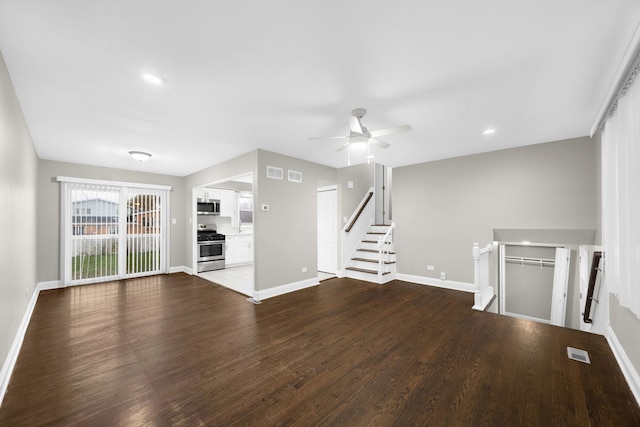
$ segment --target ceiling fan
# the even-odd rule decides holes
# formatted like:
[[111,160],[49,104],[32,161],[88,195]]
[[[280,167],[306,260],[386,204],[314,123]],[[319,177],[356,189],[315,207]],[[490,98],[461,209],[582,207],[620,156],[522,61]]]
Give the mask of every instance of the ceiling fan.
[[361,120],[367,111],[363,108],[357,108],[351,111],[351,116],[348,116],[350,131],[349,135],[343,136],[317,137],[311,137],[310,140],[317,139],[346,139],[346,142],[339,148],[335,151],[341,151],[347,148],[361,148],[373,146],[382,148],[386,148],[391,145],[377,138],[377,137],[411,130],[411,125],[405,125],[379,129],[370,131],[361,124]]

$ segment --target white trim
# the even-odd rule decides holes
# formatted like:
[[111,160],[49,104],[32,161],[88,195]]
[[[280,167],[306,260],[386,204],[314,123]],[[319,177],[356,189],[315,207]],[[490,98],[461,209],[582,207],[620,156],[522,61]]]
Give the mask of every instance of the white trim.
[[509,317],[525,319],[525,320],[529,320],[541,323],[552,325],[551,321],[547,319],[538,318],[521,314],[517,313],[506,312],[502,313],[499,314],[501,314]]
[[337,185],[331,185],[327,186],[317,187],[317,192],[320,192],[337,190]]
[[55,289],[59,289],[64,287],[61,280],[52,280],[54,281],[40,282],[37,284],[37,288],[38,292],[41,291]]
[[623,88],[625,83],[629,78],[629,74],[633,69],[640,51],[640,23],[636,28],[631,40],[628,45],[622,60],[619,65],[615,76],[604,99],[592,125],[590,132],[590,137],[593,137],[606,119],[606,117],[619,95],[620,90]]
[[81,183],[84,184],[107,185],[141,188],[149,189],[172,190],[171,186],[152,184],[136,183],[117,181],[104,180],[81,178],[73,177],[57,176],[56,179],[59,182]]
[[24,314],[6,358],[2,366],[2,370],[0,372],[0,407],[8,386],[9,382],[19,354],[30,320],[34,310],[39,293],[38,287],[36,287],[27,306]]
[[300,290],[310,287],[315,286],[320,284],[316,276],[315,278],[308,279],[279,286],[270,288],[264,290],[254,291],[254,299],[259,301],[270,298],[282,295],[288,293]]
[[610,347],[635,398],[638,404],[640,405],[640,376],[631,362],[610,325],[608,325],[605,335]]
[[449,280],[444,280],[427,277],[397,273],[396,276],[396,280],[404,281],[419,284],[460,291],[475,293],[476,289],[475,285],[471,283],[461,282]]
[[192,269],[188,267],[183,265],[184,266],[178,266],[170,267],[169,270],[169,274],[175,273],[179,273],[183,272],[188,274],[193,275],[193,271]]

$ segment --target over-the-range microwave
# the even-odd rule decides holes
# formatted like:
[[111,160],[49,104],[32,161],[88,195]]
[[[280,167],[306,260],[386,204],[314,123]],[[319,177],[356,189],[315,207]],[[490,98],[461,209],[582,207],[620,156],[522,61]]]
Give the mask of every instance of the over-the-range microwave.
[[220,200],[214,199],[209,199],[197,198],[197,215],[220,215]]

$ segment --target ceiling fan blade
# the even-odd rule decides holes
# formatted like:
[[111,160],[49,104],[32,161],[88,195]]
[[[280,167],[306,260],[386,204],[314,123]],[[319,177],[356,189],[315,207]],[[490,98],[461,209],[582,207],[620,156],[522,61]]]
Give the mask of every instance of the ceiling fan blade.
[[308,138],[309,140],[326,139],[344,139],[348,137],[349,136],[327,136],[323,137],[312,137]]
[[348,116],[350,128],[353,133],[362,134],[363,130],[358,117],[350,116]]
[[387,143],[378,139],[371,137],[373,138],[369,138],[369,143],[375,146],[382,148],[386,148],[390,146],[391,145]]
[[350,141],[346,141],[348,142],[344,142],[346,143],[344,144],[339,148],[335,151],[337,152],[341,151],[348,147],[350,145]]
[[369,131],[369,132],[372,137],[376,137],[403,132],[412,130],[410,125],[401,125],[403,126],[392,127],[374,130]]

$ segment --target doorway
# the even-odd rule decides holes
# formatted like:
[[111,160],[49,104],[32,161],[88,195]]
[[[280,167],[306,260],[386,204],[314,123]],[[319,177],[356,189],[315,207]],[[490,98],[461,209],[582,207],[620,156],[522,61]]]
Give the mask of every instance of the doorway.
[[570,249],[549,245],[524,243],[522,244],[499,244],[500,310],[500,314],[518,317],[559,326],[565,326],[567,292],[569,276]]
[[[209,183],[193,189],[193,236],[194,242],[193,271],[197,271],[200,277],[250,297],[254,296],[256,281],[254,263],[254,184],[253,172],[249,172],[240,175]],[[223,236],[224,246],[224,260],[214,268],[205,270],[198,269],[198,233],[204,230],[209,230],[219,236]],[[219,213],[215,215],[199,214],[195,208],[198,198],[214,199],[219,201]]]
[[338,229],[337,194],[337,186],[330,186],[328,187],[319,187],[317,193],[317,251],[318,255],[317,268],[319,276],[323,273],[334,275],[337,273],[337,259]]

